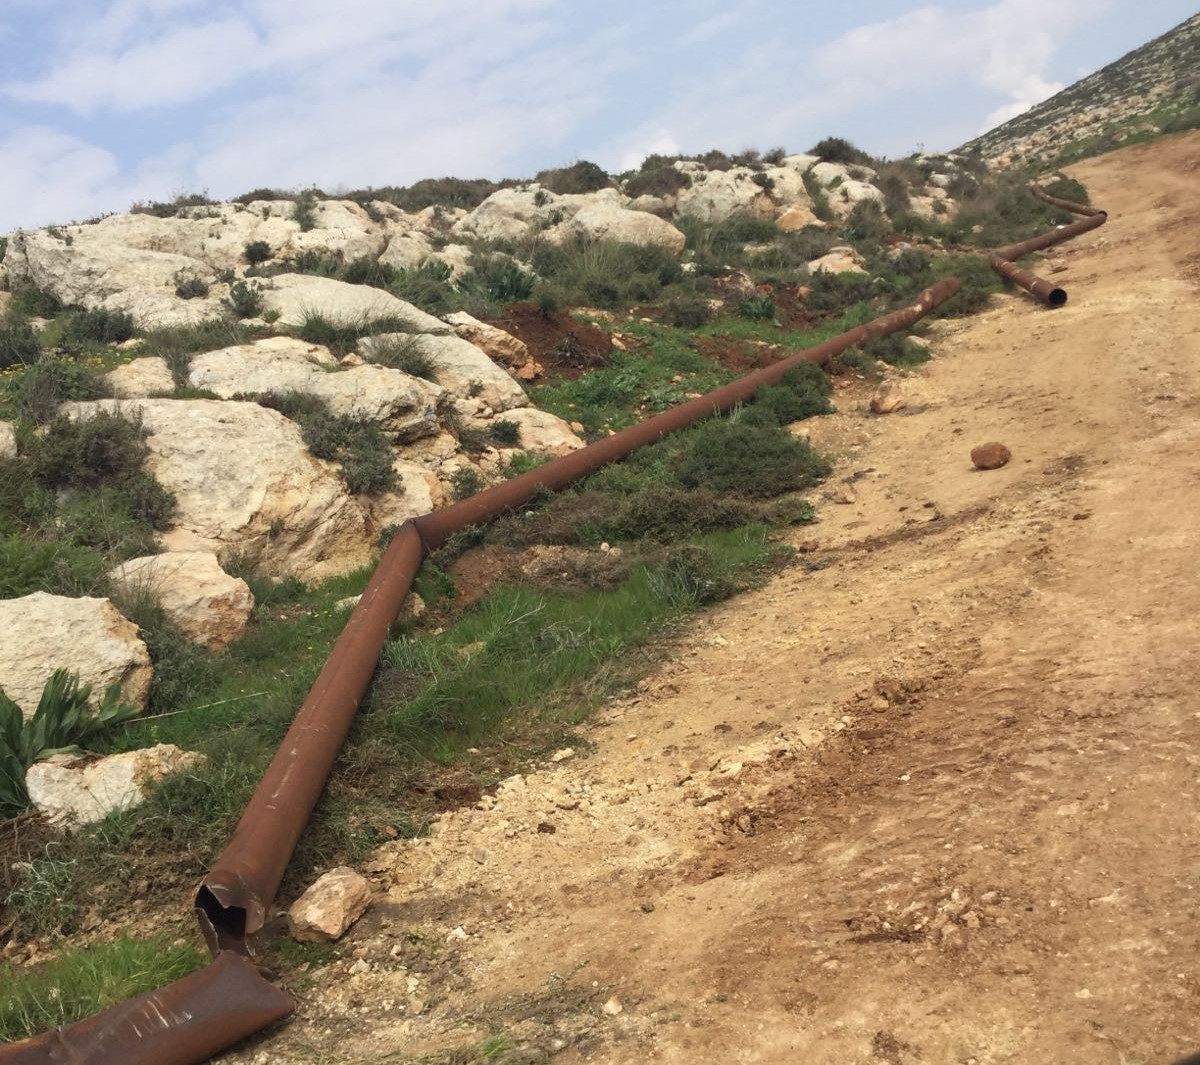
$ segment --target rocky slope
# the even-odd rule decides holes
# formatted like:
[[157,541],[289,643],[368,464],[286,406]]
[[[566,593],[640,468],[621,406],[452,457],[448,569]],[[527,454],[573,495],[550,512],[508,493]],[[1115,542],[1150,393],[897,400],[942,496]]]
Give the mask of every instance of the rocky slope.
[[1200,13],[1156,39],[1136,49],[1011,120],[964,145],[960,152],[978,151],[1000,166],[1023,161],[1053,159],[1071,144],[1113,131],[1112,148],[1135,133],[1161,130],[1178,114],[1196,106],[1200,83]]

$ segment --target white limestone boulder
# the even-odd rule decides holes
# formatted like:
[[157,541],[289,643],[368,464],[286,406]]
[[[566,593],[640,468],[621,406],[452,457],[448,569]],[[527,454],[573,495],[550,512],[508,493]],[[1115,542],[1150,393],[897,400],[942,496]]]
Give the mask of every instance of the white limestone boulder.
[[593,240],[606,239],[639,245],[662,247],[676,256],[682,252],[686,243],[686,236],[671,223],[655,215],[641,211],[628,210],[610,201],[582,208],[571,218],[549,229],[545,235],[548,240],[558,242],[576,237]]
[[342,866],[325,873],[307,889],[288,911],[289,928],[293,938],[302,942],[330,943],[340,939],[365,912],[371,902],[371,889],[367,880],[351,868]]
[[58,668],[79,674],[81,682],[92,686],[91,702],[97,703],[111,685],[119,684],[126,703],[144,709],[148,702],[153,671],[147,647],[139,637],[137,626],[122,616],[108,599],[88,597],[74,598],[36,592],[20,598],[0,600],[0,632],[5,633],[0,654],[0,687],[21,709],[26,719],[34,714],[46,682]]
[[148,357],[135,360],[117,367],[105,375],[105,381],[114,396],[118,398],[144,398],[157,393],[169,393],[174,391],[175,385],[173,375],[165,360],[159,357]]
[[532,407],[508,410],[502,416],[504,420],[515,422],[521,431],[518,442],[514,447],[537,454],[556,456],[568,453],[585,446],[585,442],[577,436],[566,421],[548,412]]
[[861,256],[850,246],[837,246],[819,258],[812,260],[807,264],[810,273],[823,272],[833,274],[849,273],[864,274],[868,272],[862,264]]
[[432,471],[404,458],[398,458],[392,463],[398,489],[378,494],[369,501],[370,515],[373,528],[379,532],[391,526],[397,526],[409,519],[428,513],[446,501],[442,484]]
[[160,606],[167,618],[191,641],[213,651],[220,650],[243,636],[254,607],[254,598],[245,580],[228,575],[222,568],[216,555],[210,552],[170,552],[131,559],[116,567],[109,575],[114,587],[128,597],[148,597]]
[[13,424],[5,421],[0,421],[0,459],[6,459],[15,458],[17,454],[17,449],[15,431]]
[[[440,336],[421,334],[412,337],[411,342],[433,363],[436,382],[455,398],[477,398],[495,412],[528,405],[528,398],[517,381],[473,344],[456,336]],[[384,334],[377,337],[362,338],[359,343],[360,350],[369,359],[377,344],[398,340],[404,334]]]
[[676,213],[681,216],[693,217],[706,222],[719,222],[735,216],[774,217],[777,209],[767,190],[754,180],[755,171],[741,166],[725,171],[698,170],[692,173],[692,182],[690,186],[677,192]]
[[444,391],[436,385],[394,369],[368,364],[342,370],[328,349],[289,337],[272,337],[252,343],[228,347],[194,357],[189,367],[189,383],[196,388],[206,389],[223,398],[299,392],[314,395],[325,401],[332,413],[377,424],[400,439],[409,440],[438,431],[437,412]]
[[103,400],[63,405],[64,414],[85,418],[100,410],[138,412],[147,431],[147,468],[177,500],[172,527],[160,539],[169,551],[211,551],[222,557],[233,551],[271,576],[318,580],[350,571],[368,561],[371,551],[365,516],[332,465],[316,459],[307,451],[298,426],[279,413],[248,401],[147,399],[125,401]]
[[203,765],[206,760],[202,754],[184,751],[171,744],[160,744],[153,747],[112,755],[94,760],[59,758],[33,765],[26,771],[26,787],[33,805],[53,825],[66,827],[90,824],[102,820],[111,813],[136,807],[145,801],[153,786],[170,774]]
[[351,284],[330,278],[301,274],[283,274],[270,279],[262,288],[264,311],[278,313],[278,323],[284,326],[300,326],[309,314],[320,314],[337,323],[361,325],[380,318],[393,317],[402,321],[408,330],[437,334],[451,332],[445,323],[383,290],[371,286]]

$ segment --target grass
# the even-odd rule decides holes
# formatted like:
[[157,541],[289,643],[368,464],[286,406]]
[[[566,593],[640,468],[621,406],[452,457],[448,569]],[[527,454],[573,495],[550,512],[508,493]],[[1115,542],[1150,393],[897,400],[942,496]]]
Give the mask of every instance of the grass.
[[365,316],[353,319],[334,319],[316,311],[306,310],[300,324],[295,330],[295,335],[308,342],[325,346],[338,356],[343,356],[356,349],[359,339],[368,336],[397,333],[409,333],[412,327],[406,319],[392,316],[383,316],[372,318]]
[[402,334],[386,334],[376,338],[370,346],[369,361],[417,377],[436,382],[436,364],[433,358],[414,336]]
[[0,962],[0,1042],[9,1042],[81,1020],[129,998],[154,990],[201,967],[207,959],[193,946],[160,938],[140,939],[123,936],[114,943],[66,951],[44,965],[31,969]]

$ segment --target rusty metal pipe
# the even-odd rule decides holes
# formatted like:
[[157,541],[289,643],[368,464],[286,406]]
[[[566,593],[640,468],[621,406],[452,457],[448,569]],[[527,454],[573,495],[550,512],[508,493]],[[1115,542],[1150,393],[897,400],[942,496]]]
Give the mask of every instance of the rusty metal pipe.
[[1101,210],[1051,196],[1034,183],[1029,186],[1032,194],[1046,202],[1083,216],[1077,221],[1019,243],[995,250],[989,260],[993,269],[1052,308],[1062,307],[1067,301],[1067,293],[1064,289],[1016,265],[1014,261],[1024,256],[1062,243],[1102,225],[1107,221],[1107,213]]

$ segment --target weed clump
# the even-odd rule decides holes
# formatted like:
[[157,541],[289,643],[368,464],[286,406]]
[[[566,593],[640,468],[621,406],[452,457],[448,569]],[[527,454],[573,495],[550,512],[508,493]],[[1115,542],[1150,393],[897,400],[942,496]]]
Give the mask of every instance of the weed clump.
[[0,321],[0,370],[31,365],[35,363],[41,358],[42,350],[36,333],[25,319],[17,315],[9,315]]
[[243,258],[250,265],[258,265],[268,261],[273,257],[271,247],[266,241],[258,240],[246,244],[243,250]]
[[784,430],[751,423],[742,419],[722,419],[705,423],[697,431],[688,450],[679,460],[675,472],[683,487],[702,488],[755,498],[765,498],[813,486],[829,474],[831,466],[804,441],[794,438]]
[[560,195],[590,193],[610,186],[612,182],[607,173],[595,163],[585,160],[579,160],[567,167],[543,170],[537,174],[535,180],[550,191]]
[[262,314],[264,307],[264,299],[260,288],[244,281],[237,281],[231,286],[227,304],[232,314],[239,320],[258,317]]
[[128,340],[135,334],[135,325],[131,315],[124,311],[96,308],[98,309],[73,311],[66,319],[63,332],[63,339],[67,344],[90,342],[102,344],[118,344]]
[[386,334],[373,338],[369,350],[368,357],[371,362],[421,378],[436,382],[436,362],[417,336],[406,334]]
[[823,161],[848,165],[857,165],[868,166],[876,162],[871,156],[844,138],[831,136],[824,138],[815,144],[810,150],[810,154],[817,156]]

